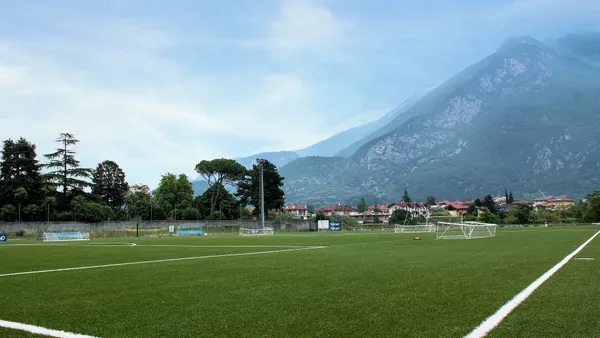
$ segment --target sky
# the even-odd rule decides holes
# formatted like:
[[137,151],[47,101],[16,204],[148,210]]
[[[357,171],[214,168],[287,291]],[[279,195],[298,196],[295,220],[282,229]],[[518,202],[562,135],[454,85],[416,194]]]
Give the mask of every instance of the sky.
[[204,159],[245,156],[264,151],[302,149],[346,129],[379,118],[413,94],[436,85],[494,51],[507,37],[528,35],[545,41],[572,32],[600,30],[600,0],[423,0],[419,1],[359,0],[69,0],[0,0],[0,136],[2,140],[23,137],[36,144],[40,161],[44,162],[43,154],[52,152],[59,133],[73,133],[80,142],[75,148],[82,167],[93,167],[105,160],[115,161],[123,168],[130,184],[146,184],[154,188],[167,172],[195,177],[194,165]]

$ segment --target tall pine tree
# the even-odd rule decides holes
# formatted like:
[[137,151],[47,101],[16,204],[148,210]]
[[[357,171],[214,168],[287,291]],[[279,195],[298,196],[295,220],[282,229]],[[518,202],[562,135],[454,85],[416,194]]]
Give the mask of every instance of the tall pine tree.
[[405,187],[404,194],[402,200],[403,202],[407,202],[407,203],[412,201],[408,194],[407,190]]
[[81,168],[80,163],[75,157],[76,152],[70,149],[80,141],[75,139],[73,134],[67,133],[62,133],[55,141],[61,145],[55,152],[43,155],[50,161],[42,166],[46,168],[55,169],[45,174],[47,183],[61,190],[63,197],[65,197],[69,191],[82,191],[86,188],[91,186],[90,182],[85,179],[91,179],[92,173],[92,169],[88,168]]

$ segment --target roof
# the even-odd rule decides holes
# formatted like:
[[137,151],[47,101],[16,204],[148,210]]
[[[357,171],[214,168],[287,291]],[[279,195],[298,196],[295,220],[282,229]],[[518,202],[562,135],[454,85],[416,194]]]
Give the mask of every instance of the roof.
[[291,204],[291,205],[286,206],[285,205],[284,210],[288,211],[295,210],[308,210],[308,207],[306,206],[295,205]]

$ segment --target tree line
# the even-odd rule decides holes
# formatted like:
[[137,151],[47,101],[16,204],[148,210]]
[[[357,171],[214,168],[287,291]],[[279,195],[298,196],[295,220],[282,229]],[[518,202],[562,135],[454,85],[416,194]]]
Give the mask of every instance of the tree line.
[[[72,133],[61,133],[55,141],[57,146],[54,152],[43,155],[45,162],[41,164],[37,157],[36,145],[22,137],[17,140],[10,139],[3,141],[0,165],[0,219],[7,222],[36,221],[71,221],[94,222],[117,220],[150,220],[249,219],[260,214],[260,190],[261,170],[264,183],[265,216],[269,218],[269,211],[282,209],[284,205],[283,180],[274,164],[259,158],[249,171],[235,160],[227,159],[202,160],[194,168],[207,182],[210,187],[200,195],[195,195],[192,183],[185,174],[167,173],[163,175],[157,188],[152,190],[145,184],[130,185],[122,168],[114,161],[104,160],[94,168],[83,168],[77,158],[75,148],[79,141]],[[248,206],[254,206],[253,212],[249,213]]]

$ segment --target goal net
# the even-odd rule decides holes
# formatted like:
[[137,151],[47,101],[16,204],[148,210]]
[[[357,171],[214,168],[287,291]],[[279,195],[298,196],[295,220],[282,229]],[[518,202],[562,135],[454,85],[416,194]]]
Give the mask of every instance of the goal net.
[[193,223],[189,224],[181,224],[177,226],[177,230],[176,235],[179,236],[195,236],[206,235],[205,228],[206,227],[202,224],[196,223]]
[[429,224],[406,225],[402,224],[396,224],[395,227],[395,233],[418,233],[431,232],[435,232],[435,225]]
[[451,223],[450,222],[439,222],[436,226],[436,239],[465,239],[486,238],[495,237],[497,225],[493,224],[477,222]]
[[266,227],[264,228],[240,228],[239,233],[239,235],[273,235],[275,230],[271,227]]
[[43,241],[47,242],[62,241],[75,241],[90,240],[90,230],[88,224],[80,223],[61,223],[50,225],[43,230]]

